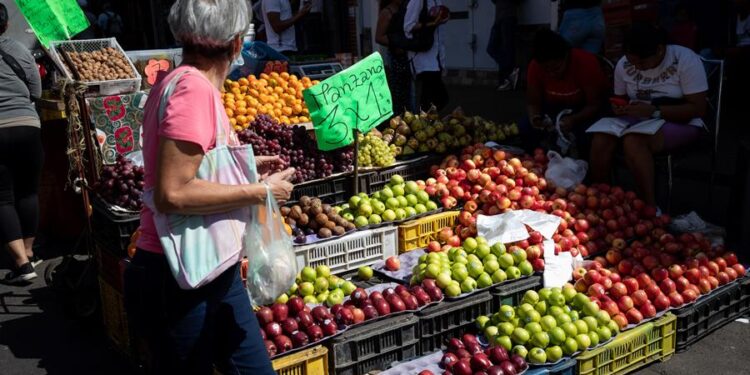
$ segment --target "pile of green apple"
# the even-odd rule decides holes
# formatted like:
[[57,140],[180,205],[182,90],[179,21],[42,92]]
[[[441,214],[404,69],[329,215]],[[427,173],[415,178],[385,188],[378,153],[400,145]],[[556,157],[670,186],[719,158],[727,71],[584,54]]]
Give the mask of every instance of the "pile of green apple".
[[286,303],[289,298],[293,296],[298,296],[302,298],[306,304],[325,304],[329,307],[342,303],[345,297],[349,295],[358,287],[352,282],[331,274],[330,267],[324,265],[320,265],[314,268],[307,266],[302,269],[298,275],[296,281],[292,286],[288,292],[278,297],[277,302],[282,303]]
[[369,196],[363,192],[351,197],[347,203],[337,208],[337,212],[345,219],[354,223],[357,229],[368,225],[376,225],[385,222],[399,221],[438,209],[437,203],[431,201],[428,194],[424,191],[425,185],[423,181],[405,181],[401,175],[393,175],[385,187]]
[[484,237],[469,237],[464,240],[460,247],[454,247],[445,252],[431,252],[421,256],[412,271],[411,284],[417,284],[426,279],[434,279],[437,286],[441,288],[448,297],[454,297],[510,280],[530,275],[534,272],[532,264],[528,261],[524,250],[519,248],[511,253],[507,252],[503,243],[497,243],[490,246]]
[[476,319],[476,323],[493,346],[501,346],[515,354],[520,355],[533,364],[555,363],[564,356],[570,356],[577,352],[592,348],[607,341],[619,332],[619,327],[606,311],[602,310],[583,293],[578,293],[573,285],[567,284],[562,288],[543,288],[537,292],[532,290],[527,291],[518,306],[503,305],[498,312],[490,316],[481,316]]

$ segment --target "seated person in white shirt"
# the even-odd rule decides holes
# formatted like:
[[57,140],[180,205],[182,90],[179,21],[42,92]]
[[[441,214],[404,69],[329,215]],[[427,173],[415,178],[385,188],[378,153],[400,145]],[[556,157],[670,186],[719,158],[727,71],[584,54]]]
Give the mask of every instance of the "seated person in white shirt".
[[663,119],[663,124],[653,135],[634,133],[626,134],[621,137],[599,132],[593,134],[590,163],[590,182],[609,182],[612,159],[621,140],[627,165],[633,175],[639,196],[649,205],[655,206],[654,169],[653,154],[673,151],[696,142],[706,130],[702,118],[707,110],[706,95],[708,87],[705,69],[699,56],[685,47],[666,44],[666,31],[649,24],[637,23],[627,34],[625,40],[625,55],[618,63],[615,69],[614,90],[613,109],[618,121],[624,121],[631,125],[650,119]]
[[264,20],[267,42],[268,45],[277,51],[284,54],[292,54],[297,52],[297,46],[294,25],[307,15],[311,8],[311,2],[305,2],[296,14],[293,13],[290,0],[262,0],[262,11]]

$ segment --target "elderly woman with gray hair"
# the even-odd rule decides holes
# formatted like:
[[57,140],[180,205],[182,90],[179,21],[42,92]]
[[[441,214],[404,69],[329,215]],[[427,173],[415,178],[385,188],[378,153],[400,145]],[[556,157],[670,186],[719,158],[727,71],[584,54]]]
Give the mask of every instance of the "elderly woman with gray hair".
[[[154,210],[164,214],[205,215],[227,212],[251,205],[263,204],[269,191],[278,201],[288,200],[293,187],[289,181],[294,169],[268,175],[271,166],[280,160],[276,157],[256,157],[258,175],[262,177],[262,183],[239,185],[224,185],[196,178],[196,174],[207,152],[215,147],[220,135],[234,134],[221,104],[220,90],[233,62],[240,54],[244,35],[250,23],[250,15],[245,1],[227,0],[176,0],[167,19],[175,37],[183,46],[183,64],[170,73],[161,76],[152,89],[144,110],[143,131],[143,151],[145,171],[145,189],[151,189],[155,210],[145,206],[141,214],[141,235],[137,243],[138,249],[125,274],[126,307],[133,322],[147,340],[153,360],[152,371],[159,374],[211,374],[215,368],[224,374],[274,374],[247,294],[240,278],[238,265],[231,267],[204,286],[188,290],[181,289],[170,271],[154,220]],[[222,137],[230,145],[237,140],[235,136]]]

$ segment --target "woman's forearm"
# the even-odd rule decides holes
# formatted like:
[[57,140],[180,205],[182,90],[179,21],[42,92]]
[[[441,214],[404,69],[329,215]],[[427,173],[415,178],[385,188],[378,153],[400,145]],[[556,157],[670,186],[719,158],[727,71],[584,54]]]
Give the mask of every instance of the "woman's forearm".
[[156,191],[154,199],[158,210],[163,213],[172,214],[195,215],[207,215],[231,211],[240,208],[262,203],[266,199],[267,191],[265,184],[227,185],[214,183],[195,178],[179,188],[168,191]]

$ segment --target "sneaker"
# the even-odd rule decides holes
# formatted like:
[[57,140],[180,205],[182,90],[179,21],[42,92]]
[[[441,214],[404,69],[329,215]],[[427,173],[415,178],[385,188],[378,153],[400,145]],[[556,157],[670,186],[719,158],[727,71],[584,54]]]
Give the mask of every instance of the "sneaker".
[[29,262],[6,274],[4,278],[0,281],[5,284],[20,284],[27,283],[37,277],[31,262]]
[[44,261],[42,259],[35,255],[31,256],[33,257],[29,257],[29,260],[33,267],[35,268]]

